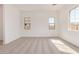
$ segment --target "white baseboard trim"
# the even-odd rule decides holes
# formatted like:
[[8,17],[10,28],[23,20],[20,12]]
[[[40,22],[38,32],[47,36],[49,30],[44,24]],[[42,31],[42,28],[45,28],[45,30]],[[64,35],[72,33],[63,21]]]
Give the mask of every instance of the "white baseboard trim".
[[50,35],[52,36],[45,35],[47,36],[43,35],[39,36],[40,35],[36,35],[32,36],[20,36],[23,37],[57,37],[59,35]]

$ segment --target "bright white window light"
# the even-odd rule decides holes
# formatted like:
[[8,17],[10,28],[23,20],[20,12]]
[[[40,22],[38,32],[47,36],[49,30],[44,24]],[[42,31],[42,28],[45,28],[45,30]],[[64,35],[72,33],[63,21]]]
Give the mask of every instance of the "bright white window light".
[[49,18],[49,23],[54,23],[54,18],[52,17]]

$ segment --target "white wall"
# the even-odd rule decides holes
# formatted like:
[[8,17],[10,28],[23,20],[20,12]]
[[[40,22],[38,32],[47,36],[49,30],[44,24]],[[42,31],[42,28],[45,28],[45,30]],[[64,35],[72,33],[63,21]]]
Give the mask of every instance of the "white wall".
[[[79,31],[75,32],[71,31],[68,31],[68,27],[69,17],[68,18],[69,15],[68,14],[70,9],[74,7],[73,5],[69,5],[62,9],[59,13],[57,12],[45,12],[47,11],[40,12],[42,11],[38,12],[39,11],[33,12],[34,11],[28,12],[24,11],[23,13],[22,11],[20,15],[20,12],[16,9],[18,8],[16,8],[12,5],[4,5],[4,14],[3,18],[5,19],[3,19],[4,23],[3,21],[4,27],[4,34],[3,32],[5,39],[5,44],[6,44],[22,36],[29,37],[41,37],[39,36],[48,37],[52,36],[50,37],[57,36],[58,36],[64,39],[65,40],[66,40],[78,46],[79,46]],[[56,26],[56,30],[50,31],[48,29],[48,18],[52,16],[56,17],[55,18]],[[31,31],[28,31],[28,33],[25,29],[24,31],[24,17],[31,17],[32,25]]]
[[65,40],[68,40],[66,41],[70,42],[75,45],[79,47],[79,31],[68,31],[69,18],[69,11],[73,8],[77,6],[75,5],[67,5],[66,7],[61,10],[60,15],[60,22],[59,20],[60,28],[60,32],[59,36]]
[[[44,11],[46,12],[42,11],[39,11],[41,12],[37,11],[33,12],[34,11],[28,12],[25,11],[20,13],[20,12],[14,5],[10,5],[6,4],[8,5],[5,4],[3,10],[4,13],[2,14],[4,15],[3,18],[3,30],[4,34],[3,32],[4,36],[3,39],[4,37],[5,41],[4,43],[6,44],[11,42],[23,36],[28,37],[41,37],[39,36],[44,37],[51,37],[59,35],[58,34],[58,23],[57,25],[58,21],[57,23],[58,18],[58,14],[56,12],[52,12]],[[27,16],[31,17],[32,25],[31,31],[29,32],[28,33],[25,29],[24,31],[24,17],[29,17]],[[49,31],[48,26],[48,18],[50,17],[55,17],[55,21],[56,29],[52,31]]]
[[[31,37],[51,37],[59,35],[58,34],[58,30],[57,29],[58,25],[57,22],[58,18],[58,14],[55,12],[41,11],[37,11],[33,12],[35,11],[28,12],[24,11],[26,12],[21,12],[22,19],[21,20],[22,24],[21,22],[22,26],[21,25],[22,29],[22,36]],[[24,17],[31,17],[31,22],[32,26],[31,31],[26,31],[24,28]],[[52,31],[49,31],[48,26],[48,21],[49,17],[55,17],[55,24],[56,22],[55,26],[56,24],[56,29]]]
[[5,44],[6,44],[20,37],[20,14],[17,8],[16,8],[12,5],[7,5],[9,4],[5,5],[4,6],[4,18],[3,16],[4,20],[4,30]]

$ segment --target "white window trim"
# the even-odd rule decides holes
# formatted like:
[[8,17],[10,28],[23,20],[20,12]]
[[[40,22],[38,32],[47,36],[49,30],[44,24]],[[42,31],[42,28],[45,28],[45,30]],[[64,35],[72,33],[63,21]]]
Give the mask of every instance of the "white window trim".
[[68,26],[68,31],[79,31],[79,30],[71,30],[70,23],[71,25],[70,18],[71,11],[79,7],[79,6],[77,6],[75,7],[70,10],[68,16],[69,14],[68,19],[69,17]]
[[[48,18],[48,30],[51,31],[56,30],[56,28],[55,17],[52,16]],[[49,23],[49,18],[54,18],[54,23]],[[54,29],[49,29],[49,25],[52,24],[54,24]]]

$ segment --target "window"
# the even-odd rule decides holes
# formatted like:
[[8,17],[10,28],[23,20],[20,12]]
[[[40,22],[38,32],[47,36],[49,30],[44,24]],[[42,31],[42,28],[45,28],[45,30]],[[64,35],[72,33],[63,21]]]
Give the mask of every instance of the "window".
[[54,30],[55,28],[55,22],[54,17],[50,17],[49,20],[48,24],[49,22],[49,30]]
[[30,30],[31,28],[31,17],[25,17],[24,20],[24,29],[26,30]]
[[71,9],[70,16],[70,30],[79,30],[79,7],[76,8],[72,10]]

